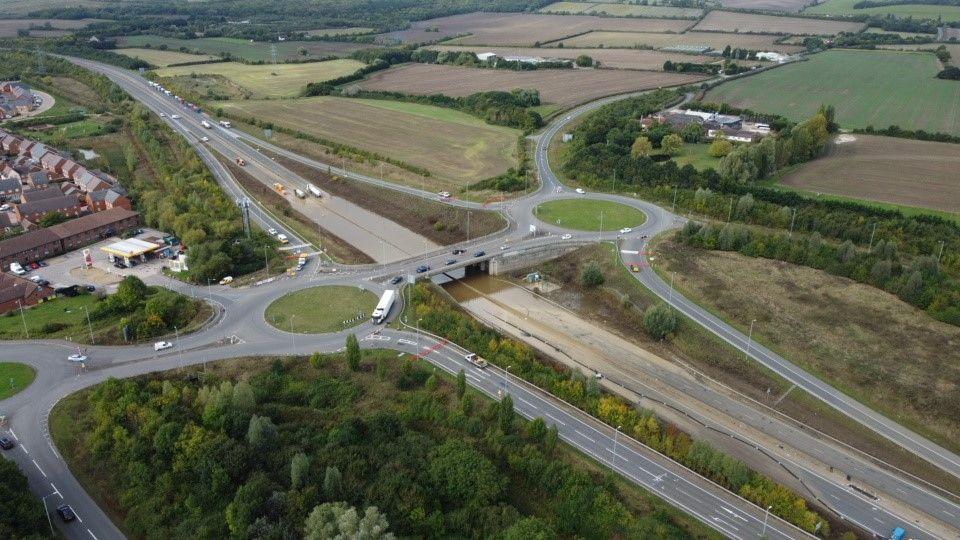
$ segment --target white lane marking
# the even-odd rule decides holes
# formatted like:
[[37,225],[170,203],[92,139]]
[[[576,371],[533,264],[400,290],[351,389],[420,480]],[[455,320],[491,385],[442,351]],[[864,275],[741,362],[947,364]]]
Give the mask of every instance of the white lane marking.
[[537,405],[534,404],[526,400],[521,397],[517,396],[517,398],[520,402],[521,401],[529,406],[533,407],[534,409],[538,409]]
[[723,524],[735,530],[735,531],[739,531],[739,528],[725,521],[721,518],[714,515],[713,519],[718,522]]
[[52,482],[50,483],[54,491],[53,493],[57,495],[62,499],[63,499],[63,496],[62,495],[54,484]]
[[946,510],[943,510],[943,514],[944,513],[952,517],[956,517],[955,514],[952,513]]
[[83,521],[81,517],[80,518],[79,513],[78,515],[74,509],[74,514],[78,520],[82,523],[83,523]]
[[15,440],[19,442],[19,439],[15,432],[14,432],[12,428],[10,428],[9,431]]
[[872,519],[877,522],[882,524],[883,522],[882,520],[876,517],[873,517]]
[[96,536],[94,535],[90,529],[86,529],[88,533],[94,540],[98,540]]
[[727,508],[721,506],[721,509],[725,511],[732,516],[745,522],[747,522],[747,520],[734,511]]
[[550,414],[549,413],[545,413],[547,417],[548,417],[555,422],[561,425],[565,426],[566,424],[562,421],[556,418]]
[[46,473],[43,471],[35,460],[31,460],[35,466],[41,473],[45,478],[47,477]]
[[596,443],[596,441],[594,439],[580,431],[575,429],[575,432],[588,440],[592,441],[592,442]]
[[20,442],[20,447],[25,453],[29,455],[29,452],[25,446],[21,443]]

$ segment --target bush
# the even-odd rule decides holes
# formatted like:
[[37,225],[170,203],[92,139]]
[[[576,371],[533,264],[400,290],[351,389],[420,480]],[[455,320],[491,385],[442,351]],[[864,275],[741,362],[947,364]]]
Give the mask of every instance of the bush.
[[645,330],[653,337],[657,339],[662,339],[676,331],[679,321],[678,317],[672,308],[663,303],[659,303],[648,308],[644,314],[643,322]]
[[582,285],[589,288],[597,287],[603,285],[605,279],[602,271],[596,263],[589,263],[582,271],[580,280]]

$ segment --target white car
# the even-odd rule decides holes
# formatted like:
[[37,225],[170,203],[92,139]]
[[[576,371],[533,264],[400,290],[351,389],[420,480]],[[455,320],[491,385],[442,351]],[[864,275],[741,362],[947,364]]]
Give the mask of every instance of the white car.
[[563,234],[561,237],[561,239],[566,240],[568,240],[572,238],[572,234],[566,233],[568,234]]
[[0,205],[0,211],[7,211],[11,208],[9,204],[2,204],[4,205]]
[[165,118],[166,116],[166,114],[162,112],[160,114],[159,112],[159,116],[162,118]]
[[632,230],[632,229],[628,227],[623,227],[625,228],[620,229],[619,233],[622,234],[627,234],[631,232]]
[[181,118],[182,117],[178,114],[174,114],[170,117],[173,119],[177,120]]
[[581,188],[576,188],[576,190],[575,190],[577,194],[585,194],[585,190]]
[[159,351],[171,348],[173,347],[173,344],[169,342],[165,341],[159,341],[154,344],[154,349],[155,351]]
[[276,236],[278,232],[277,229],[273,228],[269,228],[267,232],[272,236]]
[[9,268],[10,272],[16,275],[21,276],[26,274],[27,272],[20,263],[16,262],[11,262]]
[[205,136],[203,136],[199,139],[203,142],[207,142],[209,141],[209,137]]
[[69,355],[68,360],[72,362],[80,362],[78,363],[86,362],[89,358],[85,355],[77,353],[78,354]]
[[233,279],[233,277],[231,276],[227,276],[223,278],[219,281],[220,286],[221,285],[226,285],[232,283]]
[[35,283],[38,283],[43,280],[42,276],[38,275],[35,275],[30,278],[30,282],[31,281]]

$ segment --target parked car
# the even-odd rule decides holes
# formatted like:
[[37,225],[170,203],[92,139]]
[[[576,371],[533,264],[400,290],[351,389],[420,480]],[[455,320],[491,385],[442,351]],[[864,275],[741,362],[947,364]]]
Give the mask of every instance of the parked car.
[[484,251],[480,250],[482,251],[477,251],[474,255],[474,257],[481,257],[485,256],[485,251]]
[[35,275],[28,279],[31,279],[29,280],[35,283],[38,283],[43,280],[42,276],[38,275]]
[[9,450],[14,448],[15,444],[12,440],[6,437],[0,437],[0,447],[4,450]]
[[165,341],[161,341],[154,343],[154,350],[156,351],[160,351],[174,347],[173,346],[173,344],[169,342]]
[[0,205],[0,211],[7,211],[11,208],[9,204],[2,204],[4,205]]
[[76,519],[76,515],[72,509],[69,505],[60,505],[56,510],[57,513],[62,520],[66,523],[72,522]]
[[400,283],[403,279],[403,277],[401,276],[394,276],[389,282],[391,285],[395,285]]
[[88,360],[88,356],[78,353],[68,356],[68,360],[72,362],[85,362]]
[[40,267],[38,263],[35,262],[31,262],[29,266],[31,270],[35,270],[39,268]]
[[91,292],[91,293],[96,291],[96,287],[93,285],[92,285],[89,284],[84,287],[87,292]]
[[453,255],[458,255],[463,254],[467,251],[466,250],[458,248],[459,249],[454,249],[452,252]]
[[45,279],[42,279],[37,282],[38,285],[45,287],[50,285],[50,283],[49,281]]
[[424,265],[420,265],[422,266],[417,267],[416,272],[418,273],[422,273],[426,272],[430,270],[430,266]]
[[48,267],[49,265],[48,263],[42,260],[36,262],[41,267]]
[[572,238],[572,234],[568,233],[561,235],[561,239],[566,240],[568,240]]
[[456,263],[457,261],[457,259],[455,259],[451,258],[446,261],[446,265],[452,265]]
[[27,272],[22,266],[22,265],[16,262],[11,262],[9,268],[10,272],[16,275],[21,276],[26,274]]
[[219,283],[221,285],[226,285],[231,284],[233,280],[232,276],[226,276],[220,280]]

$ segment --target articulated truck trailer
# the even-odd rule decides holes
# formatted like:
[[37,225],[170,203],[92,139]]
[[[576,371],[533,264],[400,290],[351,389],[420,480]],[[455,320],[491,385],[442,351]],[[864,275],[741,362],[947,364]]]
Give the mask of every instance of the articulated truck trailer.
[[397,291],[393,289],[389,289],[384,292],[372,314],[372,319],[375,324],[380,324],[385,321],[396,299],[396,295]]

